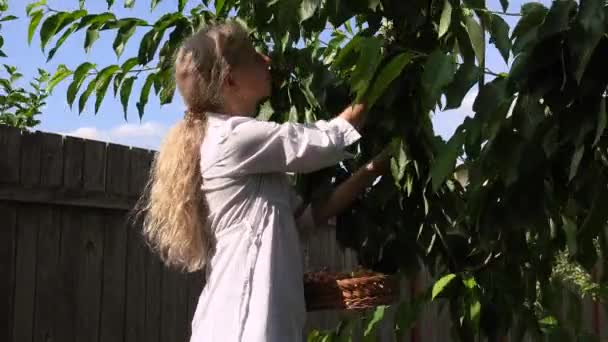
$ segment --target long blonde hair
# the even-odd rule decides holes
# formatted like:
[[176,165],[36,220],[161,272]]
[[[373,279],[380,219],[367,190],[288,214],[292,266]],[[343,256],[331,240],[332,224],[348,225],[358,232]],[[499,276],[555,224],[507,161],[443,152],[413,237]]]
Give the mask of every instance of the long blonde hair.
[[178,51],[175,62],[175,75],[177,87],[187,107],[186,115],[167,134],[153,162],[145,190],[136,207],[136,216],[143,216],[143,234],[147,243],[161,258],[165,265],[177,267],[183,271],[192,272],[202,269],[212,255],[215,242],[208,223],[208,210],[201,187],[203,181],[200,168],[200,146],[206,133],[207,111],[220,111],[223,105],[222,87],[230,69],[245,62],[244,58],[253,47],[245,29],[235,22],[227,22],[206,27],[187,39]]

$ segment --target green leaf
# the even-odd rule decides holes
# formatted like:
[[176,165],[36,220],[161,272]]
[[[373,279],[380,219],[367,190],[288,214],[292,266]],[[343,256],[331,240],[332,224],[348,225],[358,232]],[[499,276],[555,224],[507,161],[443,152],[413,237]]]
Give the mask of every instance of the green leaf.
[[430,174],[432,181],[432,185],[433,191],[438,191],[445,180],[454,170],[457,157],[460,155],[461,148],[464,143],[465,137],[463,130],[459,128],[445,145],[441,149],[435,159],[431,167]]
[[473,276],[469,276],[462,280],[463,284],[467,289],[471,290],[477,287],[479,285]]
[[439,50],[435,50],[428,58],[425,64],[423,73],[421,79],[423,89],[424,89],[427,100],[427,107],[434,108],[441,94],[441,92],[454,78],[456,68],[456,64],[453,58]]
[[374,334],[376,330],[379,323],[383,319],[385,314],[386,306],[378,306],[375,310],[372,317],[366,325],[364,333],[364,337],[363,341],[375,341]]
[[357,95],[358,100],[362,98],[367,90],[377,69],[382,57],[382,43],[377,37],[370,37],[365,39],[359,46],[361,50],[357,63],[351,77],[351,85],[352,89]]
[[48,17],[42,24],[40,31],[41,48],[44,49],[51,37],[55,35],[64,18],[69,14],[64,12],[59,12],[61,13],[56,13]]
[[508,0],[500,0],[501,5],[503,12],[506,12],[508,8],[509,4]]
[[179,0],[178,3],[178,11],[181,12],[183,11],[188,0]]
[[579,166],[585,151],[585,147],[582,143],[582,145],[578,146],[576,150],[573,155],[570,166],[569,177],[569,181],[571,181],[576,175],[578,171]]
[[108,8],[109,9],[111,8],[114,3],[114,0],[106,0]]
[[219,15],[221,13],[225,3],[225,0],[216,0],[215,3],[215,11],[216,15]]
[[158,4],[159,3],[163,0],[151,0],[151,10],[154,10]]
[[9,15],[1,18],[0,17],[0,22],[3,22],[12,21],[16,19],[17,19],[19,18],[13,15]]
[[507,64],[508,63],[511,47],[511,41],[509,37],[509,26],[500,16],[492,14],[491,18],[491,22],[490,33],[491,37],[489,42],[495,44],[501,55]]
[[485,58],[485,43],[482,29],[480,24],[474,19],[472,15],[465,16],[465,23],[468,35],[470,40],[478,62],[481,65],[483,65]]
[[163,46],[160,50],[159,55],[159,65],[161,69],[173,69],[174,60],[177,50],[182,44],[184,40],[192,34],[193,28],[189,20],[183,18],[177,22],[174,30],[170,33],[168,38]]
[[319,108],[319,104],[317,100],[317,98],[314,94],[311,89],[312,84],[314,75],[312,74],[308,77],[307,77],[300,82],[299,83],[299,87],[306,100],[311,108]]
[[368,8],[372,10],[372,11],[376,11],[381,2],[381,0],[368,0]]
[[147,32],[144,36],[140,44],[138,55],[139,64],[144,65],[148,63],[153,59],[157,49],[164,34],[164,30],[159,31],[154,28]]
[[266,121],[270,120],[270,119],[274,113],[274,109],[273,109],[271,104],[270,101],[266,101],[259,107],[259,112],[256,118],[259,120]]
[[321,4],[321,0],[303,0],[300,5],[300,22],[306,21],[308,19],[312,17],[320,6]]
[[367,97],[367,105],[371,108],[393,81],[395,79],[400,75],[406,65],[411,62],[411,55],[408,53],[402,53],[393,57],[390,62],[383,67],[375,78],[374,82]]
[[452,5],[451,5],[449,0],[445,0],[444,3],[444,7],[441,15],[438,34],[438,38],[440,38],[447,33],[448,30],[451,22],[452,14]]
[[120,91],[120,95],[121,103],[123,107],[124,114],[125,120],[127,117],[128,104],[132,89],[136,77],[128,77],[122,84]]
[[[127,8],[133,8],[135,4],[135,0],[125,0],[124,7]],[[182,1],[184,0],[180,0],[180,4]]]
[[397,335],[399,335],[398,341],[404,341],[403,336],[411,330],[415,325],[419,318],[421,312],[427,303],[428,299],[428,295],[419,295],[415,297],[408,301],[404,301],[400,303],[396,314],[395,320],[397,332]]
[[124,49],[125,45],[134,33],[138,24],[137,20],[127,20],[125,21],[119,21],[119,27],[120,27],[118,31],[115,39],[113,45],[114,50],[117,56],[120,57]]
[[112,13],[108,12],[103,13],[90,15],[85,15],[82,19],[79,24],[78,30],[79,30],[87,26],[93,27],[94,25],[98,29],[103,25],[111,21],[116,20],[116,16]]
[[161,91],[160,92],[160,104],[162,105],[166,104],[171,103],[176,89],[176,86],[174,78],[172,75],[168,75],[170,76],[164,80],[163,83],[163,87]]
[[477,96],[473,105],[473,110],[477,113],[481,113],[484,115],[494,112],[500,107],[504,105],[505,103],[510,102],[510,98],[507,87],[508,83],[507,78],[502,77],[498,77],[491,82],[487,84],[479,90],[479,95]]
[[598,113],[598,118],[596,128],[596,132],[593,144],[593,146],[596,146],[602,136],[604,131],[606,128],[608,120],[606,108],[606,98],[602,97],[599,104]]
[[469,317],[472,323],[475,330],[476,331],[478,330],[480,318],[481,308],[481,304],[478,298],[475,298],[470,301],[469,310]]
[[558,328],[559,327],[559,323],[557,319],[553,316],[546,316],[538,321],[540,328],[543,332],[548,333]]
[[406,166],[409,162],[406,152],[406,146],[404,145],[404,141],[400,139],[396,139],[392,144],[393,156],[390,161],[391,171],[394,180],[397,187],[401,188],[400,183],[405,173]]
[[95,89],[97,81],[96,83],[97,78],[94,78],[89,84],[85,91],[82,93],[79,99],[79,113],[82,113],[90,96]]
[[529,3],[525,3],[522,7],[521,12],[522,16],[515,27],[512,33],[512,39],[522,36],[528,32],[533,28],[541,24],[543,21],[548,10],[543,4],[536,2]]
[[295,122],[293,123],[298,122],[298,112],[296,107],[292,105],[288,113],[284,117],[284,121]]
[[126,73],[130,71],[137,65],[138,65],[138,58],[136,57],[132,57],[125,61],[121,67],[121,70]]
[[34,34],[43,16],[44,15],[42,10],[38,10],[31,15],[31,19],[30,22],[28,29],[28,44],[31,44]]
[[95,109],[95,113],[98,113],[100,107],[103,100],[105,96],[110,83],[115,72],[120,71],[120,67],[116,65],[111,65],[101,70],[98,75],[96,81],[96,96]]
[[152,73],[150,73],[146,79],[146,80],[140,94],[140,98],[138,103],[136,105],[138,109],[140,120],[143,116],[145,107],[148,101],[149,94],[156,77],[156,74]]
[[581,227],[580,234],[594,237],[601,233],[606,226],[606,223],[608,219],[608,210],[605,210],[605,205],[608,198],[608,190],[605,184],[600,184],[597,188],[591,207]]
[[50,50],[47,58],[47,62],[49,62],[54,56],[58,50],[72,33],[76,31],[78,25],[79,24],[75,23],[69,29],[65,31],[63,35],[58,39],[54,48]]
[[85,51],[88,53],[90,50],[94,42],[99,38],[99,34],[98,27],[97,27],[93,25],[87,29],[86,34],[84,46]]
[[354,35],[354,30],[353,32],[352,26],[350,21],[348,21],[344,22],[344,24],[345,28],[350,35]]
[[457,277],[456,274],[451,273],[453,274],[448,274],[439,279],[433,286],[431,299],[433,300],[442,293],[445,289],[451,282],[453,280]]
[[485,8],[485,0],[463,0],[464,4],[471,9],[481,9]]
[[57,70],[53,76],[50,79],[47,85],[47,91],[52,92],[55,86],[64,79],[69,76],[72,75],[72,71],[67,68],[64,64],[62,64],[58,66]]
[[33,10],[41,6],[47,5],[46,4],[46,0],[42,0],[40,1],[34,2],[27,5],[26,8],[26,14],[29,16],[31,16]]
[[85,62],[76,68],[73,79],[72,83],[69,85],[67,93],[67,101],[71,108],[74,101],[77,93],[83,83],[83,82],[86,77],[88,72],[96,66],[89,62]]
[[138,64],[138,59],[135,57],[133,57],[125,61],[121,67],[121,71],[114,76],[114,95],[115,97],[118,92],[119,88],[124,78],[131,69]]
[[605,27],[606,13],[604,9],[605,4],[605,0],[587,0],[581,2],[578,15],[569,40],[571,52],[574,60],[573,67],[574,74],[578,82],[580,82],[585,71],[588,63],[600,40],[605,34]]
[[577,5],[575,1],[571,0],[561,0],[559,1],[554,1],[550,9],[546,15],[543,23],[539,28],[539,34],[540,38],[548,37],[561,32],[565,31],[569,29],[570,13],[575,10]]
[[467,156],[473,159],[480,155],[479,154],[481,149],[481,124],[478,119],[474,119],[467,117],[463,123],[465,130],[466,137],[465,146],[465,152]]
[[352,66],[351,61],[356,57],[356,53],[359,49],[360,44],[362,44],[363,39],[359,36],[355,36],[340,50],[338,54],[333,63],[334,68],[340,71]]
[[446,100],[446,105],[444,110],[452,109],[460,107],[464,98],[469,91],[478,81],[481,75],[480,69],[474,63],[465,63],[460,65],[456,73],[455,74],[453,82],[450,83],[445,92]]
[[562,228],[566,236],[566,240],[568,248],[568,252],[572,255],[576,254],[578,250],[577,237],[577,228],[576,223],[571,220],[565,216],[562,216],[562,223],[563,221]]

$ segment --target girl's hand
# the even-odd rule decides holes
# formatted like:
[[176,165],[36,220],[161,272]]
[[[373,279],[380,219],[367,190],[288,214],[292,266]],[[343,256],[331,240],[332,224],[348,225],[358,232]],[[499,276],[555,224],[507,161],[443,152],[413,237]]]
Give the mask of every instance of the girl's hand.
[[390,151],[390,147],[386,147],[364,167],[366,170],[378,176],[385,174],[390,168],[390,158],[391,156]]

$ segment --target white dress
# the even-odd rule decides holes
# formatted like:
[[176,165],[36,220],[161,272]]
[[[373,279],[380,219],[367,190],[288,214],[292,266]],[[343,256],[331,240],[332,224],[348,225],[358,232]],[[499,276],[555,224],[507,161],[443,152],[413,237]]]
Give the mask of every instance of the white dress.
[[[298,231],[294,214],[296,204],[294,194],[286,176],[287,172],[306,173],[336,164],[348,156],[345,147],[357,141],[361,137],[348,122],[340,118],[308,125],[292,123],[279,124],[246,117],[237,117],[210,113],[208,120],[208,130],[201,148],[201,164],[203,187],[210,211],[210,226],[216,237],[216,251],[207,269],[207,282],[199,298],[192,324],[191,342],[301,342],[306,316],[302,281],[303,271]],[[312,221],[309,210],[299,218],[304,226]]]

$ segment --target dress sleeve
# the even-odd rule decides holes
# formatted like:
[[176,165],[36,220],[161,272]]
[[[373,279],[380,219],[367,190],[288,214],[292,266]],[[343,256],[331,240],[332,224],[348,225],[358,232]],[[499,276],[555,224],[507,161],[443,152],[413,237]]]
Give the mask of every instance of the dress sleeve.
[[319,121],[313,124],[286,123],[280,124],[256,120],[252,118],[241,122],[231,129],[223,144],[224,154],[224,165],[229,166],[230,174],[241,174],[287,172],[308,173],[334,164],[350,156],[344,149],[358,140],[360,136],[353,126],[345,120],[339,117],[329,121]]

